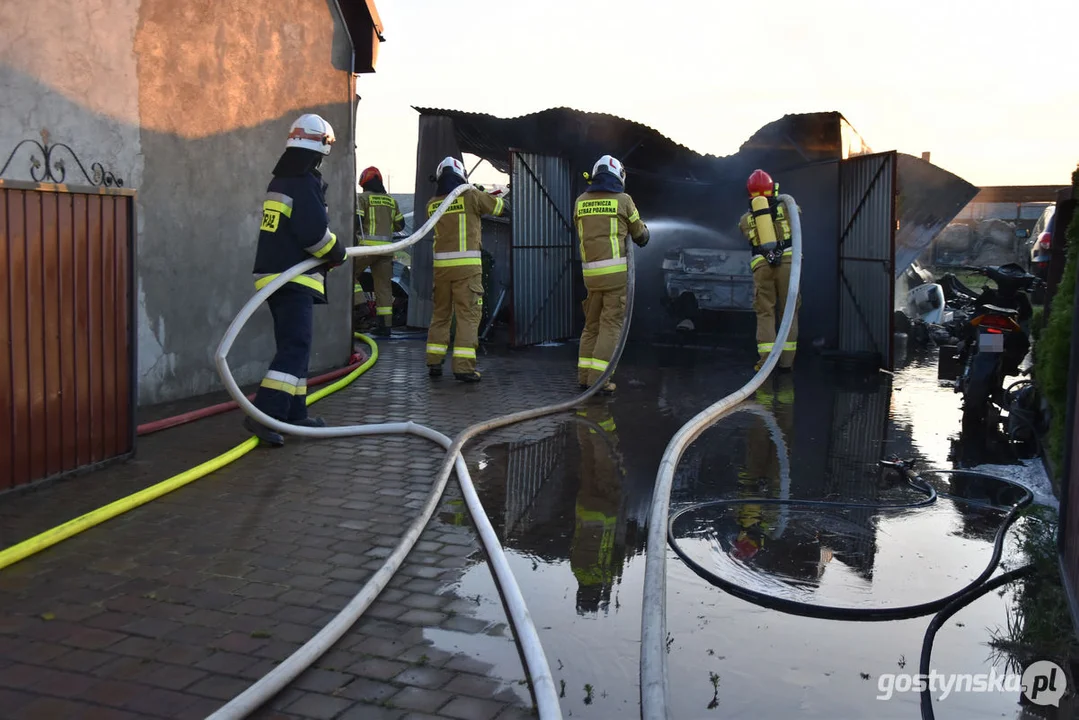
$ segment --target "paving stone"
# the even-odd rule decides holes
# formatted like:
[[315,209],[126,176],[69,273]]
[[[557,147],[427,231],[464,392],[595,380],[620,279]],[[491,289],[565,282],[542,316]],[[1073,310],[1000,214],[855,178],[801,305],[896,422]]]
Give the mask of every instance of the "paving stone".
[[319,694],[311,693],[302,696],[284,709],[289,713],[316,720],[331,720],[353,704],[348,699]]
[[448,693],[438,690],[434,690],[412,687],[406,687],[390,699],[394,706],[410,710],[432,713],[450,700],[452,696]]
[[358,703],[353,705],[350,709],[340,716],[337,720],[400,720],[406,715],[407,711],[391,707],[386,707],[370,704]]
[[440,688],[448,683],[454,675],[450,672],[430,667],[423,666],[419,667],[413,667],[405,670],[394,678],[394,682],[402,685],[432,689]]
[[304,672],[294,681],[293,686],[298,688],[316,693],[332,694],[349,684],[354,679],[351,675],[323,669],[312,668]]
[[339,691],[338,695],[372,704],[376,704],[399,692],[400,688],[395,685],[361,677],[354,680]]
[[379,680],[389,680],[398,675],[409,666],[405,663],[381,658],[370,657],[362,659],[348,667],[347,671],[358,676]]
[[490,720],[498,715],[506,706],[502,703],[470,697],[456,697],[438,711],[440,715],[463,720]]
[[260,662],[257,658],[242,654],[223,651],[219,651],[196,663],[195,667],[213,673],[234,676],[243,676],[245,670]]
[[497,716],[495,720],[535,720],[538,716],[538,712],[535,708],[515,706],[508,706]]
[[[3,572],[0,589],[0,715],[29,707],[34,717],[117,718],[160,716],[203,719],[248,687],[310,639],[383,564],[428,493],[444,457],[440,449],[416,437],[367,437],[291,443],[275,453],[257,451],[216,473],[213,482],[196,483]],[[253,717],[310,720],[317,718],[488,717],[508,693],[480,676],[494,670],[480,659],[435,648],[424,636],[424,628],[505,634],[505,625],[474,619],[475,602],[454,595],[463,567],[483,561],[471,523],[453,527],[436,518],[364,618],[305,674]],[[388,343],[364,390],[341,392],[324,401],[325,418],[343,424],[363,413],[368,420],[410,417],[452,435],[478,419],[523,406],[525,396],[563,398],[573,379],[552,381],[552,373],[565,374],[561,363],[527,367],[528,358],[484,358],[484,366],[496,369],[479,393],[464,394],[457,386],[395,382],[397,368],[422,366],[422,343]],[[140,439],[139,460],[112,466],[75,483],[60,484],[0,504],[0,524],[15,537],[27,537],[190,467],[244,438],[235,417],[221,415]],[[534,425],[488,435],[483,442],[508,442],[537,433]],[[461,512],[460,491],[450,483],[441,512]],[[469,444],[464,453],[472,459],[487,445]],[[66,699],[47,691],[62,680]]]
[[397,620],[402,623],[417,625],[423,627],[434,627],[440,625],[448,616],[443,613],[427,610],[412,609],[401,615]]

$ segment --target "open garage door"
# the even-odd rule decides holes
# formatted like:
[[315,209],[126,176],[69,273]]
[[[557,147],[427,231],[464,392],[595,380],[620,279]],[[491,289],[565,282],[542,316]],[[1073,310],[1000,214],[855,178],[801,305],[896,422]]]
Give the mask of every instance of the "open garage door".
[[573,335],[573,270],[577,244],[572,220],[573,206],[573,185],[568,161],[562,158],[515,152],[512,157],[512,248],[511,252],[513,312],[511,335],[513,347],[569,338]]
[[896,152],[888,152],[851,158],[840,162],[839,219],[839,352],[875,362],[881,367],[891,369],[893,365],[892,348],[894,292],[894,265],[896,162]]

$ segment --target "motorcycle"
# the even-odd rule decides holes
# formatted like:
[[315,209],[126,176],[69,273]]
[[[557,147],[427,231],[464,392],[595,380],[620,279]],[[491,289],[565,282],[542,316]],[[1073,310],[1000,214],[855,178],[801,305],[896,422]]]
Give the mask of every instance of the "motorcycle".
[[955,381],[955,391],[963,394],[962,428],[964,434],[984,432],[986,439],[992,437],[999,425],[1001,408],[1009,407],[1003,383],[1006,377],[1019,374],[1019,367],[1030,349],[1029,322],[1034,312],[1027,292],[1043,282],[1014,263],[1000,266],[966,269],[986,276],[996,287],[986,285],[979,294],[956,281],[957,285],[942,281],[946,294],[955,293],[957,300],[967,300],[969,319],[962,330],[960,343],[949,352],[942,348],[938,369],[938,377]]

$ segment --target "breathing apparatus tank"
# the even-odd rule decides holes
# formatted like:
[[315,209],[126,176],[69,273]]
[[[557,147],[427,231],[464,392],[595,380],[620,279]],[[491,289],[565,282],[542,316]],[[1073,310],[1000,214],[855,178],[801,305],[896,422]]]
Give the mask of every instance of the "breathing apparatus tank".
[[750,208],[757,234],[759,245],[764,246],[777,242],[771,204],[767,196],[755,196],[750,199]]
[[756,231],[758,240],[758,245],[766,247],[778,241],[775,233],[774,220],[776,216],[774,203],[778,190],[778,186],[769,174],[758,168],[749,177],[747,181],[747,191],[750,197],[750,211]]

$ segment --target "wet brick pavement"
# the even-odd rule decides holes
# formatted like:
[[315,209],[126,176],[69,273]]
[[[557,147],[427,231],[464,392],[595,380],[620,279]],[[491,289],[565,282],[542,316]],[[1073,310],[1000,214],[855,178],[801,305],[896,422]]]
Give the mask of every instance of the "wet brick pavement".
[[[14,720],[45,718],[202,718],[248,687],[313,636],[353,596],[390,551],[424,499],[444,452],[418,437],[390,436],[314,441],[292,438],[283,450],[260,449],[208,477],[0,571],[0,716]],[[441,520],[462,510],[452,481],[442,506],[396,576],[357,625],[309,670],[253,718],[459,718],[481,720],[534,717],[522,668],[495,668],[481,656],[442,651],[425,638],[425,628],[508,637],[507,622],[488,624],[468,616],[473,601],[453,595],[452,584],[465,567],[484,560],[471,526]],[[470,423],[503,413],[565,399],[576,393],[572,345],[481,359],[484,383],[465,387],[448,377],[432,382],[425,376],[421,341],[383,341],[379,363],[353,385],[313,406],[331,425],[413,420],[451,436]],[[3,547],[206,460],[245,439],[235,412],[144,437],[136,460],[24,494],[6,496],[0,504]],[[525,426],[490,434],[480,444],[521,438],[531,431]]]

